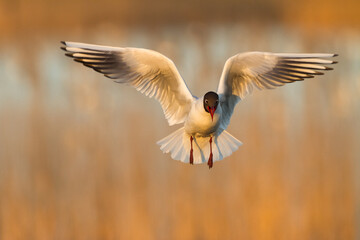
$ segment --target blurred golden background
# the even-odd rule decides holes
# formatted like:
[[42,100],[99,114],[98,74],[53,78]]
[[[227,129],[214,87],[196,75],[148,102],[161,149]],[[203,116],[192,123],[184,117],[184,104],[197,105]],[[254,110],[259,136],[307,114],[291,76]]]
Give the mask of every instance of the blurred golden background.
[[[39,240],[60,239],[252,239],[256,240],[271,239],[360,239],[360,13],[360,2],[355,0],[336,1],[234,0],[189,0],[177,1],[155,0],[109,0],[97,1],[69,0],[56,1],[36,0],[0,0],[0,240],[34,239]],[[206,165],[191,166],[172,160],[168,154],[163,154],[155,142],[181,126],[168,127],[159,104],[130,88],[116,84],[97,73],[66,58],[60,48],[60,40],[77,41],[98,44],[149,48],[160,52],[173,59],[193,94],[200,96],[209,90],[216,90],[223,65],[227,58],[239,52],[255,50],[277,52],[327,52],[340,54],[335,70],[312,80],[290,84],[275,90],[257,91],[238,104],[228,131],[244,143],[233,155],[218,163],[209,171]]]

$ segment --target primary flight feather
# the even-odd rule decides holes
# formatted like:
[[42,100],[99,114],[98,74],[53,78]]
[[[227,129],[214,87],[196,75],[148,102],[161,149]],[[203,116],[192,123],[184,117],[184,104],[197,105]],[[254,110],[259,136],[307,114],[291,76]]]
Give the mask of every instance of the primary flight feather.
[[326,65],[337,63],[329,58],[337,56],[336,54],[325,54],[321,53],[307,54],[290,53],[286,54],[259,52],[249,52],[237,54],[226,61],[220,80],[217,92],[207,92],[201,99],[193,96],[171,60],[158,52],[146,49],[112,47],[71,42],[62,42],[62,48],[68,56],[88,67],[92,68],[118,83],[128,84],[149,97],[153,97],[160,102],[169,125],[184,123],[184,126],[158,142],[160,149],[166,153],[170,152],[173,159],[192,164],[205,163],[211,168],[214,161],[218,161],[232,154],[242,143],[225,130],[229,124],[235,105],[255,88],[262,89],[270,89],[289,83],[302,80],[323,74],[324,71],[333,69]]

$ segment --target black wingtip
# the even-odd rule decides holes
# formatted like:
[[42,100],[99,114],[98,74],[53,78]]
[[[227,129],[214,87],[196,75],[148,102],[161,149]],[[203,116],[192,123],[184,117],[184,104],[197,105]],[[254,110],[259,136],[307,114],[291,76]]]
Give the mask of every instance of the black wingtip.
[[327,67],[326,66],[324,70],[333,70],[333,68]]
[[71,53],[65,53],[65,56],[73,58],[73,54]]
[[67,46],[66,42],[64,41],[60,41],[61,44]]
[[[94,68],[90,66],[94,71],[104,74],[105,73],[100,70],[102,69]],[[85,63],[84,65],[86,66]]]
[[337,61],[333,61],[332,64],[337,64],[339,62]]
[[103,76],[106,76],[107,78],[114,79],[112,80],[118,79],[118,76],[111,76],[110,74],[106,74]]
[[67,47],[62,47],[64,46],[60,47],[61,50],[66,51],[67,51],[66,48]]
[[335,57],[339,56],[339,54],[334,54],[333,57]]

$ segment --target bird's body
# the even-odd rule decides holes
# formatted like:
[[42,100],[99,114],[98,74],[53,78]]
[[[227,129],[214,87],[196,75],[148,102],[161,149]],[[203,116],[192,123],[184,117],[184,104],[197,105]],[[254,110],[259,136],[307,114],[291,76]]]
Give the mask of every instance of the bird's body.
[[336,54],[283,54],[259,52],[250,52],[238,54],[230,58],[226,61],[217,92],[208,92],[202,97],[198,98],[192,95],[177,70],[173,62],[161,54],[151,50],[136,48],[119,48],[71,42],[62,42],[66,55],[88,67],[92,68],[118,83],[122,83],[132,86],[147,96],[156,98],[161,105],[170,125],[184,123],[184,126],[158,142],[162,151],[166,153],[171,153],[171,158],[185,162],[195,164],[207,162],[209,167],[213,167],[213,162],[220,160],[232,154],[242,143],[226,131],[236,104],[252,91],[253,87],[260,89],[268,89],[323,74],[321,71],[333,69],[324,65],[336,63],[335,61],[323,59],[336,56]]
[[187,117],[184,125],[186,134],[190,136],[197,137],[208,137],[220,134],[221,132],[220,128],[222,111],[221,106],[217,107],[215,111],[213,116],[213,120],[209,117],[209,113],[204,111],[203,102],[203,97],[198,99],[194,101]]

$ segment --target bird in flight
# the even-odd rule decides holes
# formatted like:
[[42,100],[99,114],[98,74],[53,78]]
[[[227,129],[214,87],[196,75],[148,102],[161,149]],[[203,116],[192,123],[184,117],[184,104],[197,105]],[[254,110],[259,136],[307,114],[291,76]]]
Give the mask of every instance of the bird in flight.
[[323,74],[324,71],[333,69],[326,65],[337,63],[329,58],[337,56],[337,54],[314,53],[310,54],[288,53],[250,52],[240,53],[229,58],[225,63],[218,87],[217,92],[210,91],[200,98],[193,96],[178,71],[175,65],[170,59],[156,51],[141,48],[119,47],[112,47],[73,42],[62,42],[62,48],[66,55],[85,66],[93,69],[118,83],[129,85],[144,94],[159,101],[170,126],[183,123],[184,126],[158,142],[162,151],[166,153],[171,153],[172,158],[185,163],[196,164],[207,163],[208,167],[212,168],[214,162],[222,159],[232,154],[242,143],[226,131],[236,104],[252,91],[254,87],[261,90],[275,88],[290,83]]

